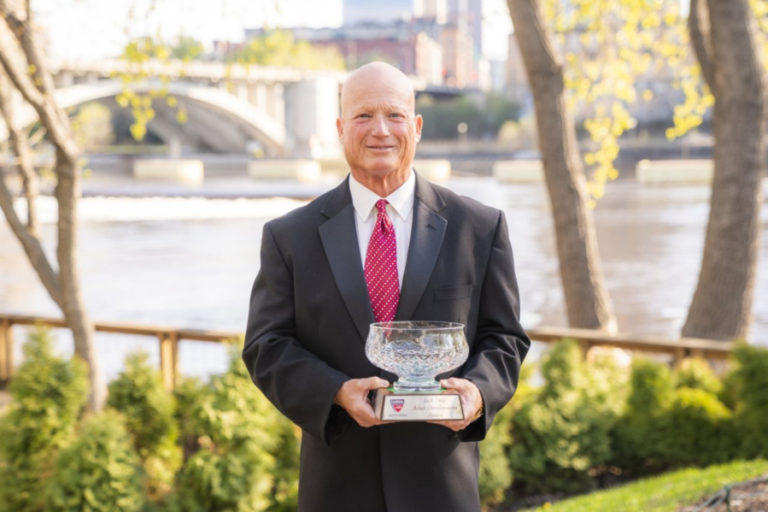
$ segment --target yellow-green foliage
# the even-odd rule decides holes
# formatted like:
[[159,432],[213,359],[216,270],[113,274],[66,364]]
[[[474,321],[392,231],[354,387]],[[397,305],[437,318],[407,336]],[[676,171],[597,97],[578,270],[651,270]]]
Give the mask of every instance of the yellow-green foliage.
[[669,369],[664,365],[642,358],[635,358],[632,363],[629,394],[625,411],[617,423],[613,436],[613,463],[623,468],[642,472],[648,465],[653,469],[659,464],[654,458],[662,438],[661,432],[656,428],[662,412],[671,402],[674,385],[674,379]]
[[678,0],[573,0],[566,3],[555,0],[543,1],[544,13],[553,28],[564,58],[564,76],[570,108],[585,115],[584,127],[593,143],[591,150],[584,154],[584,160],[592,175],[587,188],[594,200],[603,196],[605,183],[619,176],[614,164],[619,152],[619,137],[637,124],[629,111],[632,105],[653,100],[653,92],[642,85],[661,74],[672,75],[676,85],[686,94],[684,103],[675,107],[674,124],[668,131],[668,138],[677,137],[698,126],[714,100],[701,80],[698,64],[692,56],[685,19],[680,12]]
[[734,386],[738,391],[735,420],[737,437],[740,441],[739,454],[745,457],[768,457],[768,349],[741,345],[734,350],[733,355],[736,365],[731,378],[735,381]]
[[589,488],[593,484],[588,471],[608,460],[611,454],[609,435],[622,404],[621,384],[611,390],[603,383],[597,383],[607,375],[616,375],[618,385],[621,380],[619,369],[609,369],[613,362],[604,359],[594,365],[586,362],[577,344],[573,341],[558,342],[544,357],[540,368],[545,383],[537,392],[531,393],[512,419],[513,444],[510,450],[510,461],[516,486],[531,491],[577,491]]
[[481,501],[484,507],[493,506],[503,501],[507,490],[513,482],[512,470],[509,460],[509,451],[513,441],[511,433],[512,420],[517,412],[528,399],[534,391],[530,381],[536,370],[536,364],[527,361],[521,368],[517,389],[511,401],[498,412],[486,437],[479,445],[480,456],[479,475],[479,486]]
[[283,30],[275,30],[261,36],[254,38],[232,56],[231,60],[239,64],[284,67],[291,67],[307,69],[345,69],[345,64],[343,58],[335,49],[325,49],[315,48],[305,41],[296,41],[290,32]]
[[123,413],[136,450],[139,454],[147,474],[147,494],[151,501],[159,501],[171,491],[175,474],[182,462],[181,448],[176,444],[178,433],[178,427],[174,417],[175,405],[174,397],[165,390],[160,373],[157,368],[149,363],[147,353],[140,352],[126,358],[124,369],[117,378],[109,384],[109,394],[107,405]]
[[258,511],[277,506],[276,501],[290,500],[298,474],[286,470],[277,463],[280,449],[295,455],[297,438],[279,435],[289,425],[252,383],[237,352],[233,352],[229,370],[223,375],[212,378],[208,392],[196,398],[188,418],[189,424],[185,426],[184,437],[195,437],[198,449],[185,463],[177,478],[177,499],[180,509],[186,512],[217,510]]
[[731,412],[717,397],[715,392],[719,390],[719,384],[712,381],[714,377],[704,364],[693,361],[684,364],[673,374],[666,365],[639,358],[633,362],[630,393],[625,413],[618,422],[614,436],[614,463],[622,468],[639,473],[694,464],[709,464],[723,461],[733,454],[732,436],[728,434],[732,427]]
[[150,454],[168,439],[173,443],[177,439],[178,430],[174,420],[175,403],[172,395],[165,390],[160,373],[155,366],[150,365],[147,353],[140,352],[126,357],[124,370],[109,385],[109,394],[107,404],[124,414],[128,428],[134,440],[135,449],[143,456]]
[[706,360],[699,358],[685,358],[675,370],[676,388],[684,387],[703,390],[713,395],[719,395],[722,391],[723,385]]
[[481,501],[484,506],[494,505],[499,503],[504,499],[505,491],[512,483],[512,474],[507,453],[512,441],[510,430],[512,419],[515,413],[513,404],[509,403],[496,414],[493,424],[486,437],[480,444],[479,486]]
[[72,120],[72,128],[79,146],[85,151],[91,151],[97,148],[111,144],[114,140],[111,113],[108,107],[97,102],[90,102],[80,106]]
[[58,455],[53,473],[47,484],[45,506],[46,512],[94,512],[101,511],[108,512],[119,511],[124,512],[141,511],[145,501],[142,471],[139,458],[134,450],[122,416],[115,411],[107,410],[102,413],[88,418],[83,422],[77,439],[71,444],[63,448]]
[[732,432],[731,413],[714,395],[704,390],[683,387],[673,391],[671,405],[663,411],[659,423],[654,427],[661,431],[662,440],[658,447],[657,457],[664,467],[684,467],[692,465],[705,465],[727,461],[733,452],[730,433]]
[[13,400],[8,412],[0,418],[0,510],[7,510],[15,512],[38,511],[42,503],[44,482],[41,476],[50,472],[53,458],[60,447],[69,441],[88,396],[88,381],[85,366],[79,359],[69,361],[54,355],[49,330],[39,329],[32,332],[23,349],[24,361],[19,367],[9,387]]
[[[130,107],[134,120],[129,129],[133,138],[138,141],[142,141],[147,132],[147,124],[155,118],[156,113],[152,102],[164,100],[168,107],[176,110],[177,121],[182,124],[187,120],[187,112],[184,106],[178,103],[177,98],[168,93],[169,85],[173,77],[168,73],[162,71],[158,73],[156,69],[163,69],[163,66],[169,66],[172,58],[179,54],[169,44],[147,37],[143,37],[128,42],[124,48],[121,58],[129,64],[129,71],[115,73],[113,77],[120,80],[123,86],[121,93],[115,97],[117,104],[124,108]],[[159,81],[159,87],[154,88],[145,94],[139,94],[133,89],[134,84],[145,81],[151,78]],[[181,62],[187,62],[191,55],[197,55],[194,44],[181,39],[179,45],[184,45],[181,54]],[[160,64],[157,68],[151,66]]]

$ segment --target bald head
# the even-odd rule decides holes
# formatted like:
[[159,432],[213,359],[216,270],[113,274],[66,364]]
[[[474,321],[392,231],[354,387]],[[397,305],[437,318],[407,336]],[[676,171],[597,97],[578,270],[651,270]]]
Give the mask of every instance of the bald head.
[[347,110],[350,98],[358,94],[362,94],[374,84],[389,90],[389,94],[395,97],[399,97],[405,100],[413,114],[415,106],[415,93],[410,79],[401,71],[392,65],[382,62],[372,62],[362,66],[351,72],[342,86],[341,101],[342,116],[344,116],[345,106]]
[[406,181],[410,175],[416,144],[421,136],[422,118],[414,114],[415,99],[413,86],[407,76],[393,66],[378,61],[363,66],[351,73],[343,85],[341,97],[341,115],[337,120],[337,129],[352,176],[359,182],[382,197],[386,197]]

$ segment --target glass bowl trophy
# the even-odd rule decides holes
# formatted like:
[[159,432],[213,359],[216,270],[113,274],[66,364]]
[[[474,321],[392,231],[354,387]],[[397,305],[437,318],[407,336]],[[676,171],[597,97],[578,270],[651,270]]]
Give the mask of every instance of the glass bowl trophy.
[[381,420],[390,421],[461,420],[464,416],[459,393],[442,389],[435,377],[461,366],[467,359],[469,350],[464,331],[464,325],[459,323],[431,321],[395,321],[371,324],[365,346],[366,356],[374,365],[397,375],[398,379],[391,387],[376,390],[373,402],[375,413]]

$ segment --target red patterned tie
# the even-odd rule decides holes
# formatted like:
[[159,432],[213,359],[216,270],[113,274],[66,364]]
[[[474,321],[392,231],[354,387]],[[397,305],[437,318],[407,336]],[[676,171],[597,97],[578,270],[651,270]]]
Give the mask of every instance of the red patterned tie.
[[364,272],[375,320],[377,322],[388,322],[394,319],[399,300],[399,287],[397,267],[396,242],[394,227],[386,211],[387,200],[381,199],[376,202],[378,214],[367,250]]

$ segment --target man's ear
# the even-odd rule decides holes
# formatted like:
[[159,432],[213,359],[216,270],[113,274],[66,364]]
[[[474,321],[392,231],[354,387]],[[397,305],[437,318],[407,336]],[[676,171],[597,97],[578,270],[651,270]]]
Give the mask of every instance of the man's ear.
[[340,140],[343,136],[343,122],[340,116],[339,118],[337,118],[336,122],[337,132]]
[[421,115],[420,114],[415,117],[415,131],[416,137],[415,137],[417,142],[420,140],[422,132],[423,123],[423,119]]

